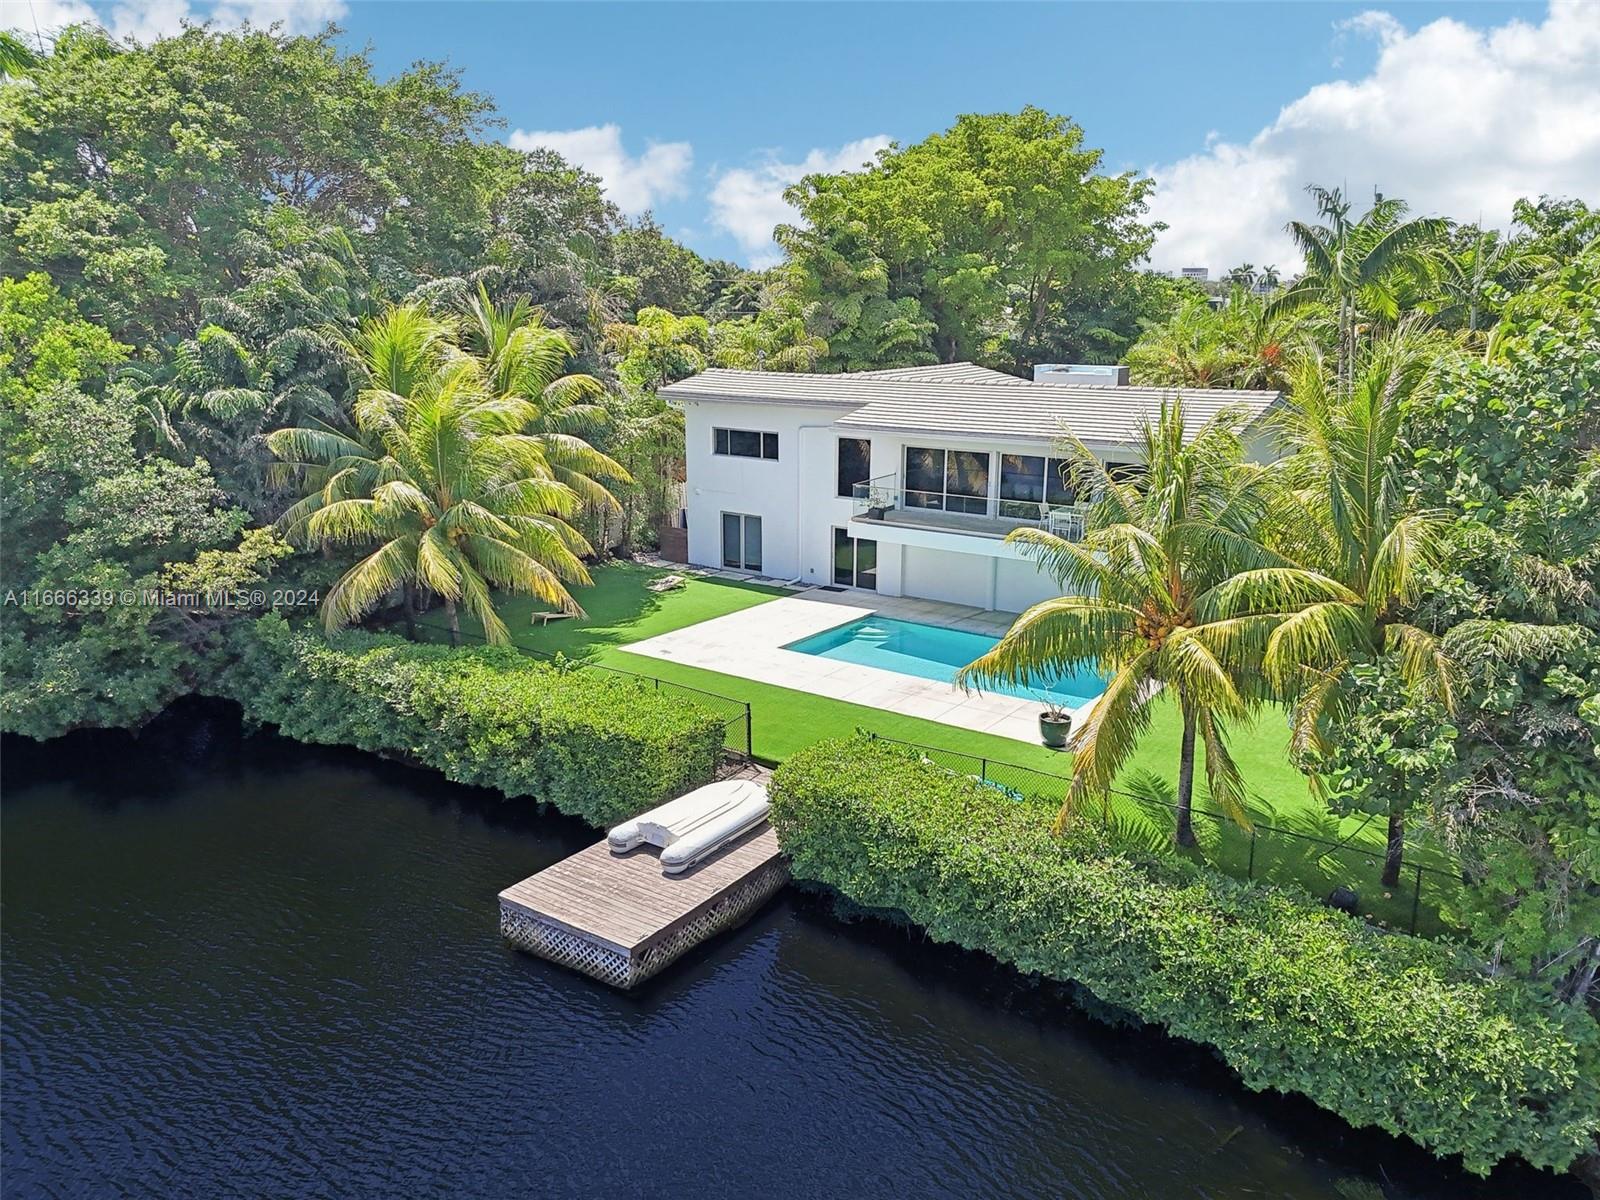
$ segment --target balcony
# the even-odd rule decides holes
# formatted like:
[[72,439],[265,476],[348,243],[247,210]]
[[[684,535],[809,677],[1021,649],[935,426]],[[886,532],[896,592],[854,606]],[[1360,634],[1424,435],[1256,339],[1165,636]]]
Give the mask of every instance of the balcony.
[[1070,541],[1083,539],[1086,506],[1078,504],[1065,505],[987,497],[968,497],[904,489],[896,475],[887,475],[855,484],[852,489],[853,511],[852,522],[956,534],[1001,540],[1017,528],[1040,528]]

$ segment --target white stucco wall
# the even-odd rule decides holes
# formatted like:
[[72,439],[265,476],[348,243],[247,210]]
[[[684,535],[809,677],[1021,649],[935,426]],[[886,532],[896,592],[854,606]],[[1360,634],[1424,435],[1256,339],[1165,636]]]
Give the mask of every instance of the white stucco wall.
[[[689,559],[694,565],[722,566],[721,514],[734,511],[762,518],[763,575],[815,583],[829,583],[832,526],[848,524],[851,501],[835,497],[837,436],[830,425],[849,408],[694,401],[682,403],[685,417]],[[779,434],[779,459],[772,461],[714,454],[713,430],[719,427]]]
[[904,551],[904,575],[901,594],[988,609],[991,564],[999,560],[917,546],[905,546]]
[[[1017,613],[1059,592],[1057,585],[1014,547],[998,539],[916,528],[877,528],[861,523],[851,526],[852,500],[837,495],[838,440],[846,436],[871,440],[870,477],[900,485],[906,445],[1046,455],[1053,451],[1048,437],[1031,444],[978,438],[876,433],[833,426],[853,407],[683,400],[686,432],[688,539],[691,564],[722,568],[722,513],[754,514],[762,519],[764,575],[818,586],[833,583],[833,531],[836,526],[878,541],[877,591],[888,596],[915,596]],[[712,431],[718,427],[778,434],[778,461],[715,455]],[[1137,461],[1137,453],[1128,447],[1094,444],[1089,449],[1107,461]],[[1258,434],[1250,438],[1250,457],[1262,460],[1274,457],[1270,441]]]
[[996,609],[1010,612],[1021,612],[1041,601],[1061,594],[1061,588],[1051,577],[1040,571],[1037,565],[1029,560],[1001,559],[997,563]]

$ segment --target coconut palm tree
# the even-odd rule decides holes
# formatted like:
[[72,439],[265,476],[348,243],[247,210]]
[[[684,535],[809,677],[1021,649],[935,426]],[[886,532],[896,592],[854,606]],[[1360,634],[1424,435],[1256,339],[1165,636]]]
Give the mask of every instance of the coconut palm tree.
[[1019,529],[1007,538],[1056,577],[1065,593],[1029,608],[993,649],[960,672],[962,686],[1002,683],[1025,686],[1090,661],[1098,664],[1108,683],[1072,742],[1074,776],[1056,825],[1060,828],[1085,798],[1106,793],[1128,762],[1152,717],[1159,691],[1172,697],[1182,716],[1176,837],[1180,845],[1194,845],[1191,810],[1197,740],[1205,746],[1204,763],[1210,794],[1235,821],[1248,826],[1243,782],[1227,748],[1227,725],[1246,716],[1264,696],[1258,678],[1229,660],[1203,615],[1214,592],[1241,571],[1283,564],[1254,534],[1267,505],[1265,473],[1242,464],[1241,419],[1233,413],[1220,414],[1195,431],[1187,430],[1184,404],[1177,398],[1163,403],[1158,419],[1145,422],[1139,439],[1147,472],[1137,484],[1115,478],[1080,441],[1068,437],[1063,448],[1080,494],[1097,495],[1086,517],[1084,539],[1074,542],[1041,530]]
[[285,428],[270,434],[268,444],[290,471],[304,477],[312,489],[277,522],[292,539],[316,545],[377,545],[330,589],[322,605],[323,624],[330,632],[355,622],[395,590],[424,586],[444,599],[452,644],[459,644],[461,607],[479,621],[489,642],[507,643],[510,634],[492,604],[493,588],[530,594],[567,612],[582,612],[565,585],[591,582],[579,556],[590,552],[586,540],[566,521],[579,502],[574,490],[555,477],[540,440],[522,431],[538,416],[533,402],[485,391],[479,365],[454,347],[450,328],[418,305],[402,305],[365,322],[348,344],[361,388],[356,402],[354,435],[326,426]]
[[460,341],[476,360],[484,390],[491,396],[528,403],[532,415],[524,432],[537,441],[554,477],[571,489],[583,503],[606,512],[620,512],[620,505],[602,480],[620,484],[632,481],[622,464],[596,449],[583,435],[592,434],[608,424],[611,414],[601,402],[606,387],[590,374],[562,374],[574,351],[566,333],[546,326],[540,313],[525,296],[507,305],[494,305],[481,281],[466,303]]
[[1259,285],[1261,290],[1265,292],[1271,292],[1277,289],[1281,281],[1281,274],[1277,266],[1268,264],[1261,269],[1259,277]]
[[1341,390],[1346,386],[1356,351],[1357,332],[1363,317],[1392,323],[1399,318],[1404,279],[1425,277],[1450,224],[1439,218],[1404,219],[1408,207],[1398,199],[1378,197],[1369,211],[1352,221],[1350,203],[1340,190],[1312,185],[1308,188],[1324,224],[1313,225],[1293,220],[1286,227],[1306,259],[1305,272],[1271,302],[1273,314],[1286,313],[1315,303],[1325,304],[1336,316],[1336,379]]
[[[1295,541],[1285,548],[1298,565],[1245,571],[1222,584],[1203,607],[1233,658],[1260,657],[1267,680],[1293,705],[1293,747],[1297,753],[1326,750],[1329,733],[1349,711],[1349,667],[1393,655],[1408,685],[1451,709],[1455,698],[1455,671],[1438,637],[1403,619],[1405,608],[1417,599],[1425,571],[1439,561],[1446,524],[1444,515],[1413,507],[1401,482],[1401,427],[1406,404],[1424,383],[1431,355],[1413,328],[1403,328],[1364,354],[1346,391],[1338,389],[1320,358],[1310,355],[1301,366],[1279,429],[1294,454],[1283,463],[1296,519],[1285,524]],[[1396,884],[1404,849],[1405,812],[1391,808],[1383,883]]]

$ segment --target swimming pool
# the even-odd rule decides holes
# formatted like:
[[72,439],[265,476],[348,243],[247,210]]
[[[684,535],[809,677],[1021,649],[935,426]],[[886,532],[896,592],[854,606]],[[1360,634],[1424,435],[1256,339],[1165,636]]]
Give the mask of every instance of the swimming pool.
[[[957,670],[990,650],[1000,639],[982,634],[873,615],[795,641],[782,648],[792,651],[924,678],[953,683]],[[1043,699],[1046,695],[1067,708],[1087,704],[1104,690],[1104,680],[1092,666],[1087,665],[1046,685],[989,685],[982,690],[1029,699]]]

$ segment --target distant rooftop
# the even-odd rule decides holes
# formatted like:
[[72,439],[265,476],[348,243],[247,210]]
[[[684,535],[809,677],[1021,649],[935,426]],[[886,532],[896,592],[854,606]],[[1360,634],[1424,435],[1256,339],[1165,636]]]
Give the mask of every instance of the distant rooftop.
[[1255,423],[1280,397],[1280,392],[1261,390],[1082,386],[1026,380],[968,363],[875,371],[826,374],[712,369],[660,389],[666,400],[814,406],[848,410],[835,419],[839,428],[1049,442],[1068,430],[1086,442],[1125,444],[1135,441],[1142,418],[1156,414],[1163,399],[1181,395],[1189,428],[1194,431],[1226,408],[1240,409]]

